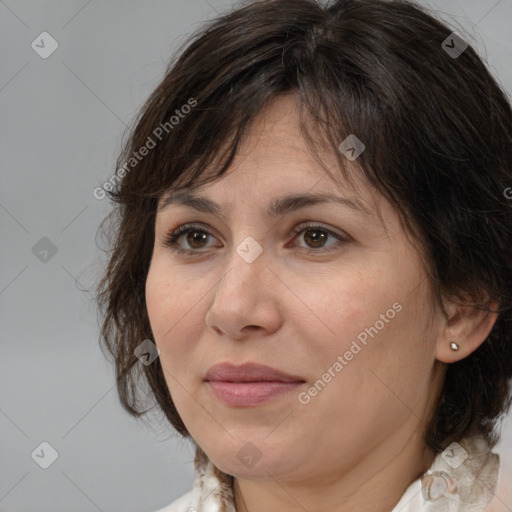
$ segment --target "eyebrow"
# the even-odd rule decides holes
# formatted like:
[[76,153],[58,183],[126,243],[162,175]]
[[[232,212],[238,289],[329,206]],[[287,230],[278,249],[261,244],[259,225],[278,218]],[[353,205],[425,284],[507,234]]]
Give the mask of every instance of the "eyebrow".
[[[372,216],[372,211],[363,205],[358,199],[354,198],[350,199],[326,193],[303,193],[289,195],[277,198],[269,205],[266,211],[267,215],[273,217],[283,216],[288,213],[310,206],[322,203],[333,202],[367,214]],[[225,218],[221,207],[215,202],[209,199],[195,195],[188,191],[176,191],[167,195],[158,209],[160,211],[172,204],[178,204],[193,208],[199,211],[215,215],[222,218]]]

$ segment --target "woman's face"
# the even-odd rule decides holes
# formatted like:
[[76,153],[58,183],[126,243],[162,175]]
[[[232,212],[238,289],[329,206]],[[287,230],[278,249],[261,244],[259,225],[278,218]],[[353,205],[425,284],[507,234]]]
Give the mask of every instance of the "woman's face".
[[[428,321],[429,290],[419,259],[400,225],[397,214],[387,201],[360,180],[359,196],[340,180],[334,182],[310,154],[299,132],[293,95],[274,100],[258,119],[228,174],[192,193],[217,204],[221,213],[208,213],[174,201],[158,211],[155,229],[155,245],[146,285],[148,313],[168,388],[179,414],[193,438],[221,470],[241,478],[264,479],[269,473],[278,479],[290,481],[343,473],[372,453],[379,453],[383,464],[424,428],[439,382],[434,367],[436,341],[443,323],[439,315]],[[249,362],[266,365],[298,378],[299,383],[269,385],[280,392],[258,402],[251,393],[266,392],[262,384],[216,384],[235,397],[231,402],[219,398],[205,376],[213,365],[227,362],[239,365]],[[266,211],[279,197],[307,194],[329,194],[344,199],[344,203],[292,201],[274,216]],[[183,249],[183,254],[163,245],[171,230],[193,222],[197,231],[180,235],[174,247]],[[346,199],[362,205],[370,211],[347,205]],[[375,206],[380,205],[383,224]],[[246,389],[245,399],[236,397]]]

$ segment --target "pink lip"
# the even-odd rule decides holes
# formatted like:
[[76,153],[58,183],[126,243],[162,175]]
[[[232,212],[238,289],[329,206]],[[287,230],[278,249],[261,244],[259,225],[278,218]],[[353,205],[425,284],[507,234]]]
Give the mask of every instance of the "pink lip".
[[238,366],[228,362],[214,365],[208,371],[204,380],[211,381],[246,382],[259,382],[263,381],[282,382],[304,382],[304,379],[298,376],[287,374],[281,371],[268,366],[254,363],[248,363]]
[[212,366],[204,379],[217,398],[232,406],[248,406],[261,404],[284,393],[291,391],[305,382],[301,377],[291,375],[270,367],[253,363],[248,363],[238,366],[228,363],[223,363]]
[[300,382],[272,382],[268,381],[254,382],[235,382],[213,381],[208,381],[207,383],[215,396],[227,404],[233,406],[252,406],[259,405],[267,401],[280,395],[292,391],[304,383]]

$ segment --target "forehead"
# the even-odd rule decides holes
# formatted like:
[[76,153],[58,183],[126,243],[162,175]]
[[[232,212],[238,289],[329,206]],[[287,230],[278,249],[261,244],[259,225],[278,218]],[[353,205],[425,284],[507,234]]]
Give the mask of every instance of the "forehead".
[[[337,194],[312,192],[297,192],[275,198],[269,203],[265,212],[270,217],[277,217],[282,216],[289,212],[312,205],[326,203],[333,203],[345,206],[355,211],[369,215],[373,214],[372,210],[359,199],[355,197],[350,198],[341,196]],[[197,210],[223,217],[225,216],[221,206],[214,201],[192,189],[170,192],[164,196],[158,209],[162,210],[169,206],[174,204],[186,206],[193,208]]]
[[222,176],[215,176],[213,167],[205,170],[202,174],[211,176],[211,180],[200,185],[194,184],[185,187],[169,188],[159,197],[158,212],[173,204],[190,206],[198,210],[224,217],[224,210],[210,196],[225,197],[231,205],[234,194],[242,190],[254,192],[250,198],[256,197],[269,217],[275,217],[303,206],[331,202],[336,202],[367,215],[380,214],[380,209],[377,201],[378,195],[362,177],[362,172],[355,162],[346,161],[344,164],[350,175],[350,183],[344,179],[333,151],[326,150],[321,153],[320,157],[307,146],[300,128],[296,94],[286,94],[272,99],[255,118],[227,171]]

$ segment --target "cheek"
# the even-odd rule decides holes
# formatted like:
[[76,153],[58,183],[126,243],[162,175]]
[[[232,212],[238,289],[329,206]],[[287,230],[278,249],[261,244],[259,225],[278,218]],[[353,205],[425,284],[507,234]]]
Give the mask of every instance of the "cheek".
[[190,307],[190,303],[194,301],[198,301],[197,295],[199,294],[197,286],[189,286],[175,266],[171,266],[162,255],[156,253],[151,263],[145,285],[146,303],[151,323],[155,328],[162,326],[168,329],[181,318]]
[[330,348],[335,352],[347,350],[353,338],[378,319],[379,315],[391,307],[393,302],[385,290],[375,285],[375,281],[372,275],[355,271],[342,273],[338,275],[319,280],[313,283],[309,280],[295,281],[293,288],[294,294],[299,300],[294,312],[296,322],[302,326],[302,331],[306,333],[309,340],[317,340],[314,344],[318,345],[321,339],[326,350]]
[[160,362],[162,366],[164,378],[176,408],[183,420],[183,413],[187,411],[189,406],[189,396],[181,390],[184,384],[189,388],[186,383],[187,375],[186,369],[191,365],[190,359],[196,337],[190,331],[190,325],[187,321],[189,315],[195,311],[189,303],[191,298],[172,274],[155,263],[151,265],[147,278],[145,294],[149,321],[154,338],[153,340],[160,352]]
[[145,291],[147,311],[151,327],[157,346],[164,346],[166,350],[171,348],[175,344],[170,344],[166,341],[177,337],[182,326],[177,320],[184,317],[190,298],[185,295],[187,293],[177,280],[174,273],[167,271],[163,265],[159,265],[158,261],[151,264],[147,277]]
[[[311,282],[301,281],[302,287],[293,287],[298,296],[308,298],[303,302],[308,306],[295,310],[296,321],[304,335],[306,360],[315,361],[312,377],[319,378],[330,369],[338,378],[331,379],[337,383],[329,387],[333,390],[339,386],[348,390],[358,389],[368,393],[367,400],[371,404],[379,389],[386,395],[386,391],[371,370],[390,384],[396,383],[399,389],[406,385],[418,370],[426,372],[426,367],[420,364],[426,360],[428,347],[424,340],[424,320],[419,313],[423,299],[421,289],[411,294],[406,280],[401,281],[390,271],[380,266],[374,270],[356,271],[338,276],[334,283],[332,279],[324,281],[324,286],[311,286]],[[343,358],[343,369],[336,371],[333,367],[339,356]],[[398,374],[396,369],[402,364],[407,368]]]
[[148,315],[153,333],[158,340],[161,330],[162,332],[162,324],[166,316],[166,311],[172,310],[173,305],[172,296],[169,292],[170,288],[168,280],[163,273],[159,271],[159,265],[152,263],[149,270],[145,287],[145,296]]
[[148,315],[155,343],[161,351],[162,363],[165,368],[174,375],[184,372],[191,359],[200,339],[206,313],[209,286],[201,286],[202,280],[198,279],[193,283],[186,281],[176,268],[170,268],[162,258],[153,260],[148,273],[145,290]]

